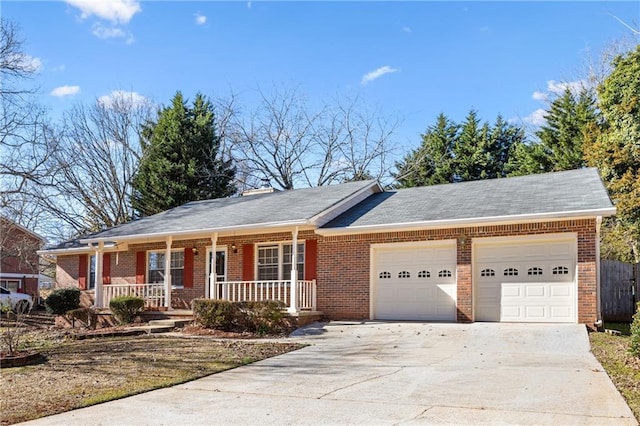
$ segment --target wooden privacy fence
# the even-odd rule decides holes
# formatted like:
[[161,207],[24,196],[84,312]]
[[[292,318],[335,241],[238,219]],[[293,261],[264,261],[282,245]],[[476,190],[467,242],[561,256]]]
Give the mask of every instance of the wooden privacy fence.
[[601,291],[601,300],[602,316],[605,321],[613,321],[630,322],[635,311],[635,305],[640,299],[640,263],[635,265],[617,261],[609,260],[602,260],[600,269]]

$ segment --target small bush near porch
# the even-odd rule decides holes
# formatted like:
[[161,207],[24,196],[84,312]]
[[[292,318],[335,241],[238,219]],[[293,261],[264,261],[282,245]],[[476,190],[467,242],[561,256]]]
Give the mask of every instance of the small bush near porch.
[[293,329],[293,324],[284,310],[286,306],[283,302],[274,300],[251,302],[231,302],[224,300],[196,299],[193,304],[194,321],[204,327],[226,331],[244,332],[255,333],[260,335],[284,333]]
[[303,345],[290,343],[229,341],[216,341],[206,338],[187,338],[148,336],[70,340],[64,331],[42,330],[33,330],[24,336],[29,348],[37,348],[48,360],[44,363],[32,366],[1,369],[0,381],[0,425],[11,424],[46,416],[181,383],[298,349]]

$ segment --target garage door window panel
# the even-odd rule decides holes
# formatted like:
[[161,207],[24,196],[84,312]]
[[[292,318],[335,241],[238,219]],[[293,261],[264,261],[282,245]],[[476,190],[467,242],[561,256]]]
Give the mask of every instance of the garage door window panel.
[[418,278],[430,278],[430,272],[425,270],[423,270],[418,273]]
[[506,268],[505,270],[504,268],[503,275],[506,276],[518,276],[519,274],[519,272],[517,268]]
[[532,267],[528,269],[527,274],[527,275],[532,276],[544,275],[543,274],[543,269],[539,267]]

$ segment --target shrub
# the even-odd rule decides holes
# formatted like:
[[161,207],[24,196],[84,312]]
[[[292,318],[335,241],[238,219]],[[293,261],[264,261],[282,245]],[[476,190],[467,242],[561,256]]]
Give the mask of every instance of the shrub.
[[109,307],[115,318],[120,322],[125,324],[133,322],[137,316],[144,310],[144,299],[139,297],[129,296],[122,296],[116,297],[110,300]]
[[204,327],[217,329],[225,331],[254,332],[262,335],[280,333],[288,330],[291,326],[289,318],[283,311],[286,306],[283,302],[277,301],[241,302],[232,302],[221,300],[195,299],[193,303],[194,320]]
[[244,330],[258,333],[262,335],[280,333],[289,329],[291,325],[288,317],[283,310],[287,307],[283,302],[275,300],[266,300],[268,301],[250,302],[244,302],[240,303],[241,318],[243,322],[243,326]]
[[198,299],[194,299],[192,305],[194,320],[206,328],[212,328],[227,331],[231,331],[237,328],[239,313],[238,304],[223,300]]
[[71,287],[69,288],[63,288],[52,291],[45,301],[46,311],[51,314],[62,315],[71,310],[77,309],[80,304],[80,289]]
[[640,301],[637,305],[636,313],[633,318],[633,321],[630,329],[631,333],[630,352],[635,356],[640,358]]

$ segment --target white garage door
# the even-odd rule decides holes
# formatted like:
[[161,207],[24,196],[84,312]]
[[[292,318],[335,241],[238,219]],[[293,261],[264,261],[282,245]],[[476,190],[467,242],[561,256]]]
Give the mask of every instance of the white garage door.
[[448,242],[410,247],[405,246],[383,245],[374,248],[372,261],[373,297],[374,318],[390,320],[437,320],[456,321],[456,249],[455,242]]
[[478,240],[474,253],[475,313],[475,321],[532,322],[576,322],[576,299],[577,295],[575,275],[576,265],[576,243],[575,236],[571,235],[549,240],[532,239],[487,241]]

